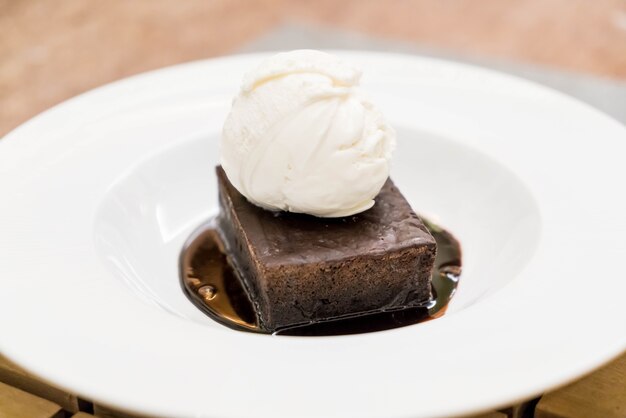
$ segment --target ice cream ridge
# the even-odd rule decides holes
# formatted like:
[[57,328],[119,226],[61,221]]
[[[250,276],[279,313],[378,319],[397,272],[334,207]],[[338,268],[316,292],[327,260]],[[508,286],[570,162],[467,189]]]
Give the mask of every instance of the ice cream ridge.
[[395,132],[386,122],[380,111],[364,96],[359,86],[361,72],[329,54],[312,50],[300,50],[274,55],[245,76],[241,90],[233,102],[231,111],[224,125],[221,147],[221,164],[233,186],[251,202],[266,209],[303,213],[321,217],[342,217],[365,211],[374,205],[374,200],[388,177],[391,156],[395,146]]
[[246,75],[224,125],[221,143],[221,167],[217,168],[220,208],[217,224],[228,258],[252,303],[261,329],[272,332],[283,329],[377,313],[427,306],[432,301],[431,274],[436,253],[436,242],[389,177],[391,157],[396,144],[395,132],[377,108],[366,98],[359,85],[361,72],[338,58],[320,51],[298,50],[271,56]]

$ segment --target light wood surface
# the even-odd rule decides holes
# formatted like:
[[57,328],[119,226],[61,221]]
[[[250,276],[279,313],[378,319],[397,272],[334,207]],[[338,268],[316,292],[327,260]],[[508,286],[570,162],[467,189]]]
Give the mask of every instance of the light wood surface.
[[103,406],[94,403],[94,415],[101,418],[149,418],[149,417],[131,414],[126,413],[122,412]]
[[64,415],[60,406],[49,401],[38,397],[8,385],[0,382],[0,418],[62,418]]
[[335,0],[149,0],[111,0],[104,2],[77,0],[50,1],[42,0],[0,0],[0,136],[46,108],[91,88],[129,75],[172,64],[229,53],[261,34],[284,22],[305,22],[353,30],[446,50],[532,62],[558,68],[626,79],[626,2],[618,0],[527,0],[514,2],[498,0],[389,0],[385,1]]
[[70,412],[79,412],[79,401],[77,397],[41,381],[37,377],[32,375],[8,360],[0,354],[0,381],[12,386],[53,402],[59,405],[64,409]]
[[618,359],[607,366],[576,382],[561,389],[543,396],[536,407],[535,418],[586,418],[590,417],[607,418],[626,418],[626,354]]
[[501,412],[492,412],[484,414],[478,415],[477,415],[469,417],[467,418],[507,418],[509,417],[505,414]]

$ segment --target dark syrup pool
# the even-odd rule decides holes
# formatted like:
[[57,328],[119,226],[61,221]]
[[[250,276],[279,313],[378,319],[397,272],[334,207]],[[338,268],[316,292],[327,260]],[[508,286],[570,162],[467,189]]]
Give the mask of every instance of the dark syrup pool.
[[[236,272],[232,267],[217,232],[210,222],[193,234],[181,255],[181,284],[185,293],[192,303],[211,318],[224,325],[237,330],[260,333],[267,333],[259,325],[251,302]],[[423,221],[437,242],[437,254],[432,275],[432,280],[434,300],[429,306],[390,312],[383,312],[283,329],[274,334],[282,335],[313,336],[345,335],[372,332],[412,325],[442,316],[455,292],[461,275],[461,250],[459,242],[446,230],[422,218]]]

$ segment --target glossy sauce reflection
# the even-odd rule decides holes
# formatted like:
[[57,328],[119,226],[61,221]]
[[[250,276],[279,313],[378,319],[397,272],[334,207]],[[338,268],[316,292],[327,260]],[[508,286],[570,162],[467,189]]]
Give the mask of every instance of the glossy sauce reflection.
[[[234,329],[251,332],[266,333],[259,325],[252,304],[235,272],[229,262],[218,234],[211,224],[195,233],[181,255],[181,285],[188,298],[202,311],[217,322]],[[453,296],[458,285],[461,273],[461,249],[458,241],[447,231],[424,219],[422,219],[437,242],[438,250],[432,277],[434,299],[432,304],[423,308],[414,308],[391,312],[382,312],[333,321],[322,322],[280,330],[275,334],[284,335],[317,336],[356,334],[379,331],[411,325],[436,318],[444,314],[450,300]]]

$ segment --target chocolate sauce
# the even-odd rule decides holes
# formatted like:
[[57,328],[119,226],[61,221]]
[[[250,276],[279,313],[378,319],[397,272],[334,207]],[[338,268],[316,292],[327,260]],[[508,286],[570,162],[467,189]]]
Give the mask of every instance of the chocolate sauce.
[[[218,234],[210,222],[193,234],[181,255],[181,284],[185,293],[192,303],[214,320],[233,329],[251,332],[266,333],[259,325],[253,306],[236,272],[231,265]],[[415,324],[436,318],[444,314],[450,300],[453,296],[457,287],[461,272],[461,249],[459,243],[449,232],[422,218],[424,223],[436,240],[438,249],[432,276],[434,301],[427,307],[382,312],[289,328],[275,332],[280,335],[317,336],[342,335],[381,331]]]

